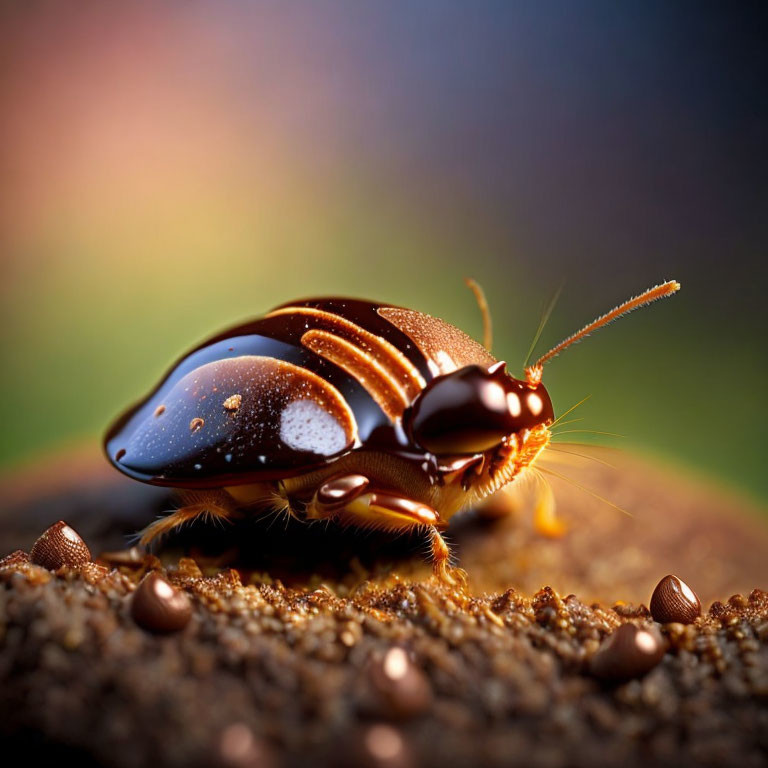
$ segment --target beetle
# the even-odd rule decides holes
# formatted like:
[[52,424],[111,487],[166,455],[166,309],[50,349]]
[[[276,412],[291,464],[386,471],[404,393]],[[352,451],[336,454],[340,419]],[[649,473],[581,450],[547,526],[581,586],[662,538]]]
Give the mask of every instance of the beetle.
[[555,409],[541,380],[543,365],[567,347],[620,316],[679,290],[679,282],[667,281],[619,305],[548,351],[517,380],[490,352],[490,319],[480,288],[470,280],[483,312],[486,347],[439,318],[398,306],[349,298],[316,298],[283,304],[263,316],[215,335],[181,358],[148,396],[115,421],[104,439],[105,454],[117,469],[138,481],[180,489],[185,505],[149,525],[143,532],[142,544],[202,515],[228,519],[243,514],[281,509],[303,521],[321,520],[393,531],[423,530],[428,534],[435,576],[450,585],[463,582],[463,571],[453,567],[442,532],[456,512],[479,503],[526,472],[549,443]]

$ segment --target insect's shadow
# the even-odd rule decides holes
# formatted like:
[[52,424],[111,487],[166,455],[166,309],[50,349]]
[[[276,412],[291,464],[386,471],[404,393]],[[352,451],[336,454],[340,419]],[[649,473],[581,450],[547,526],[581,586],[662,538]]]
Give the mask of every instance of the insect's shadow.
[[[221,524],[198,520],[170,534],[153,550],[164,559],[184,555],[193,557],[202,565],[235,568],[246,574],[265,574],[288,585],[297,585],[319,580],[355,582],[393,572],[409,573],[414,567],[425,567],[429,560],[429,548],[426,533],[418,530],[405,534],[340,526],[320,521],[308,524],[285,517],[274,518],[257,517]],[[458,553],[461,541],[488,524],[468,514],[450,528],[447,534],[454,556]]]
[[[265,574],[286,584],[299,586],[318,580],[353,583],[390,573],[404,574],[428,573],[430,556],[427,537],[423,531],[401,534],[349,527],[345,528],[323,521],[306,524],[284,517],[267,516],[250,517],[222,524],[201,519],[174,531],[151,547],[152,552],[171,565],[181,556],[191,556],[204,565],[236,568],[245,573]],[[64,519],[82,535],[94,554],[127,548],[137,541],[139,532],[159,516],[166,515],[176,506],[175,495],[167,489],[144,485],[118,478],[110,479],[108,483],[74,488],[66,493],[57,492],[0,510],[0,522],[4,523],[5,542],[9,548],[29,549],[40,532],[57,520]],[[445,534],[455,559],[459,559],[462,547],[469,544],[476,536],[489,535],[488,526],[496,525],[469,512],[456,517]]]
[[[178,529],[151,547],[152,552],[171,565],[180,556],[191,556],[204,565],[236,568],[247,573],[265,574],[286,584],[300,586],[317,580],[353,583],[392,572],[408,576],[428,573],[430,556],[427,535],[422,531],[400,534],[349,527],[345,528],[323,521],[305,524],[287,517],[255,516],[225,524],[200,520]],[[140,531],[159,516],[167,515],[176,505],[174,494],[167,489],[144,485],[116,477],[103,484],[77,486],[64,493],[57,491],[0,508],[0,518],[7,547],[28,550],[42,530],[60,519],[66,520],[86,541],[94,555],[127,548],[136,542]],[[455,560],[459,561],[462,548],[480,536],[492,535],[495,523],[469,512],[456,516],[445,534]]]

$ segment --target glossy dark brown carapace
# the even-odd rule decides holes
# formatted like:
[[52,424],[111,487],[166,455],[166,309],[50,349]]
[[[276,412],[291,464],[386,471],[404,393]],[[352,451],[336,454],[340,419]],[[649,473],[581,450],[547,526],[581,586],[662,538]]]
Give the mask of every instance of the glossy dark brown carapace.
[[400,451],[405,455],[425,455],[424,446],[414,444],[400,427],[400,419],[434,378],[472,364],[487,368],[496,362],[484,348],[460,330],[436,318],[410,310],[355,299],[331,298],[305,300],[284,305],[264,316],[217,335],[181,359],[146,399],[122,416],[108,432],[104,446],[111,461],[120,471],[145,482],[182,487],[217,487],[298,475],[331,462],[355,448]]
[[535,388],[504,373],[503,366],[496,366],[490,370],[480,366],[467,366],[431,381],[406,417],[406,429],[418,445],[435,454],[472,454],[485,451],[497,444],[507,435],[554,421],[554,414],[550,398],[542,384]]
[[338,390],[314,373],[292,363],[266,356],[242,355],[206,363],[181,376],[171,375],[152,396],[132,415],[127,424],[119,426],[108,438],[107,448],[121,469],[135,476],[169,484],[200,478],[202,486],[206,479],[233,476],[245,466],[287,474],[351,448],[358,438],[354,415]]

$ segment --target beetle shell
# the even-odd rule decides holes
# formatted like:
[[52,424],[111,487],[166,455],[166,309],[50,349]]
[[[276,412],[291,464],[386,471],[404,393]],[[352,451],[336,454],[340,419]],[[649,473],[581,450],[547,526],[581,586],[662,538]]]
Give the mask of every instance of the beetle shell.
[[496,361],[479,343],[446,322],[416,311],[359,300],[328,298],[283,305],[262,317],[215,336],[178,361],[148,397],[121,417],[106,434],[105,449],[112,463],[123,472],[143,482],[184,488],[229,486],[298,475],[325,466],[353,450],[382,450],[416,456],[426,453],[401,429],[400,420],[415,398],[434,378],[472,364],[487,368]]

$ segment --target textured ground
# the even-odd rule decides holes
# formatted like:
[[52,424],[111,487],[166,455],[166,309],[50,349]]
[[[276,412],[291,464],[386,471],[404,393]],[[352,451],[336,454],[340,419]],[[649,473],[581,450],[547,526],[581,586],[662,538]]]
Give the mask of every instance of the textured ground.
[[[85,765],[370,765],[379,766],[452,765],[598,766],[605,765],[766,765],[768,746],[768,594],[754,587],[768,588],[768,535],[762,522],[736,500],[626,459],[616,469],[593,463],[563,472],[634,513],[630,518],[565,485],[556,489],[569,533],[555,542],[537,537],[524,511],[493,521],[468,517],[452,531],[475,596],[464,601],[429,582],[419,558],[420,542],[341,534],[320,527],[296,530],[259,523],[202,537],[202,530],[190,531],[162,556],[115,569],[108,562],[55,572],[22,563],[0,568],[0,730],[6,743],[25,747],[30,760],[76,757]],[[17,548],[28,551],[45,527],[63,517],[82,535],[94,553],[124,545],[123,532],[142,526],[169,503],[164,495],[103,473],[86,457],[15,477],[0,513],[0,557]],[[658,665],[645,675],[627,682],[598,680],[590,664],[602,641],[622,623],[653,624],[644,607],[657,580],[669,572],[682,576],[703,598],[704,614],[694,625],[656,625],[668,649]],[[148,634],[130,618],[131,593],[146,570],[157,569],[193,599],[193,617],[184,630],[167,636]],[[393,648],[402,648],[409,660],[404,683],[383,682],[380,667]],[[251,567],[237,571],[225,566],[246,559]],[[178,559],[183,548],[195,558]],[[232,539],[247,543],[235,551]]]

